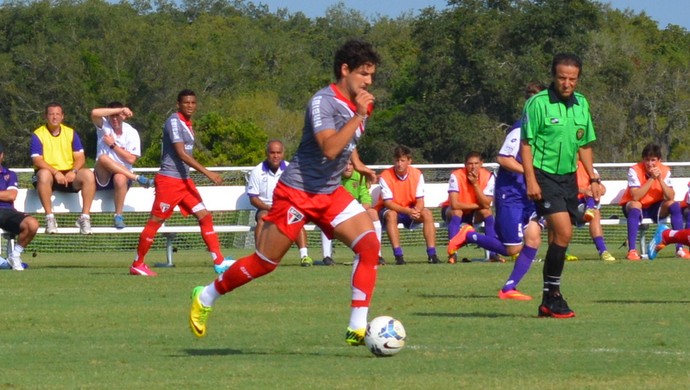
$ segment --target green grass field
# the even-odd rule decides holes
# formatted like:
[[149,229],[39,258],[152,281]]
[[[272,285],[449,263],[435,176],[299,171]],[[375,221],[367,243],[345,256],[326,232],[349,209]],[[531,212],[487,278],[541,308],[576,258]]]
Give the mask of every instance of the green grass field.
[[[494,388],[531,389],[558,387],[581,389],[686,388],[690,382],[690,335],[688,278],[690,262],[669,257],[673,251],[667,249],[657,261],[605,263],[597,260],[591,245],[571,248],[582,260],[566,264],[562,290],[578,317],[564,320],[536,318],[538,300],[529,302],[501,301],[495,297],[513,264],[483,263],[428,265],[422,247],[406,247],[407,266],[382,266],[369,317],[387,314],[401,319],[408,333],[408,346],[393,358],[376,358],[363,347],[352,348],[343,341],[349,315],[349,266],[299,268],[296,253],[292,251],[277,271],[220,299],[210,318],[208,336],[197,340],[188,330],[189,295],[193,286],[210,282],[214,277],[205,252],[177,252],[176,268],[159,270],[158,278],[131,277],[127,273],[131,253],[42,254],[24,259],[32,266],[26,272],[0,271],[3,298],[0,320],[0,388],[72,389],[76,388],[145,389],[231,388],[236,389],[425,389]],[[520,287],[525,293],[540,296],[542,264],[537,262]],[[341,263],[351,259],[346,250],[338,249],[335,260]],[[163,261],[163,252],[153,252],[148,262]],[[463,249],[461,255],[478,257],[482,252]],[[623,258],[621,249],[613,254]]]

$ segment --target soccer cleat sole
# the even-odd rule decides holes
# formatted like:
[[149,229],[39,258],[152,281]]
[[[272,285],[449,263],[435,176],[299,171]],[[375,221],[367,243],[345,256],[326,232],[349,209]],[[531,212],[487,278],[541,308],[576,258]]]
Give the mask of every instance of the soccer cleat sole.
[[538,311],[538,317],[544,317],[544,318],[548,317],[562,319],[575,317],[575,312],[573,311],[568,312],[570,313],[556,313],[552,312],[549,308],[544,305],[540,305]]

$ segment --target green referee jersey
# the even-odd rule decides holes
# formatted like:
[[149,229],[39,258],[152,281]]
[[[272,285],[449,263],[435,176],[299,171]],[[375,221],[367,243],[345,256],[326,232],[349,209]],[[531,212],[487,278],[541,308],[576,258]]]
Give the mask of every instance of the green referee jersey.
[[576,92],[566,101],[560,100],[552,86],[547,89],[535,95],[526,102],[523,113],[521,132],[522,139],[528,141],[532,149],[534,167],[551,174],[556,174],[560,175],[574,173],[577,169],[578,149],[596,140],[596,136],[589,109],[589,104],[584,96]]
[[351,178],[341,177],[341,184],[359,203],[367,205],[371,205],[372,199],[365,181],[359,172],[353,171]]

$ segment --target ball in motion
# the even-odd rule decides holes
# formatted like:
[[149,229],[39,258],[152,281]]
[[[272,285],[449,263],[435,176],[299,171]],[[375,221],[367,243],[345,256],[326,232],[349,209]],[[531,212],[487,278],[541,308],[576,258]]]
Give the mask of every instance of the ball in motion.
[[405,346],[406,336],[406,332],[401,322],[393,317],[387,316],[379,316],[370,321],[367,326],[364,340],[367,347],[375,356],[385,357],[395,355]]

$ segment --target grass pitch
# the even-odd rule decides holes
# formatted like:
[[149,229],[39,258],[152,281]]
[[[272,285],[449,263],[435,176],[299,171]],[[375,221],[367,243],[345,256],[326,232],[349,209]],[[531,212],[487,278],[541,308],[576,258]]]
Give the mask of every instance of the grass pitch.
[[[236,389],[341,389],[382,388],[418,389],[499,388],[534,389],[560,386],[579,389],[686,388],[690,382],[690,341],[688,277],[690,262],[670,257],[670,249],[655,261],[605,263],[596,259],[591,245],[570,248],[582,260],[566,263],[562,291],[578,317],[562,320],[537,318],[543,264],[536,262],[519,289],[537,298],[531,302],[501,301],[495,295],[512,269],[512,263],[426,264],[423,247],[406,248],[407,266],[381,266],[370,316],[391,315],[401,320],[408,333],[408,346],[393,358],[376,358],[363,347],[351,348],[343,340],[349,316],[349,279],[352,268],[341,264],[352,259],[346,250],[338,249],[335,267],[299,268],[297,252],[291,252],[277,271],[221,298],[211,316],[207,338],[196,339],[188,329],[189,294],[194,286],[210,282],[214,277],[206,252],[181,252],[176,255],[177,268],[158,270],[158,278],[131,277],[127,274],[131,253],[43,254],[25,259],[32,267],[25,272],[0,271],[4,299],[0,319],[0,388],[72,389],[76,388],[135,389],[231,388]],[[463,248],[460,256],[479,257],[481,252]],[[148,262],[163,261],[163,252],[153,252]],[[317,259],[318,247],[310,253]],[[622,249],[613,253],[622,259]],[[227,251],[236,256],[247,253]]]

